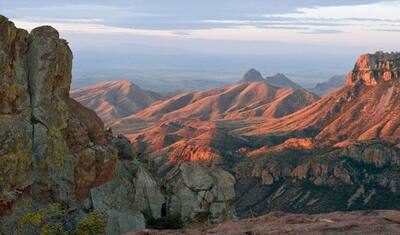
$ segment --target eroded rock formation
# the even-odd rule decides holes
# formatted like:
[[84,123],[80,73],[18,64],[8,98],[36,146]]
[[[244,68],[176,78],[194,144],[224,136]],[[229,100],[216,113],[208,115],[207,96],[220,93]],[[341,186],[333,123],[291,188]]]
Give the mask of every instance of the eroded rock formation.
[[[0,23],[0,217],[0,234],[18,234],[19,220],[21,216],[52,203],[58,203],[76,214],[72,220],[78,219],[80,212],[107,209],[105,218],[108,226],[117,234],[121,231],[144,228],[143,212],[151,207],[150,216],[159,217],[160,204],[163,199],[158,184],[142,165],[133,158],[135,154],[122,144],[120,138],[114,138],[110,133],[105,131],[103,123],[94,112],[85,108],[77,102],[69,98],[72,63],[72,53],[66,41],[59,38],[58,32],[49,26],[36,28],[30,33],[16,27],[7,18],[0,16]],[[137,216],[141,219],[140,223],[126,223],[126,218]],[[116,183],[117,187],[127,186],[121,191],[106,191]],[[119,205],[107,204],[110,197]],[[125,210],[114,214],[123,204]],[[127,193],[132,191],[136,192],[133,199]],[[108,197],[98,197],[105,191]],[[131,198],[134,205],[126,206]],[[122,183],[129,181],[128,185]]]
[[353,70],[347,77],[347,85],[353,85],[359,82],[361,82],[366,85],[377,85],[380,81],[399,80],[400,64],[400,54],[393,52],[391,53],[377,52],[374,54],[366,54],[359,57],[355,65]]

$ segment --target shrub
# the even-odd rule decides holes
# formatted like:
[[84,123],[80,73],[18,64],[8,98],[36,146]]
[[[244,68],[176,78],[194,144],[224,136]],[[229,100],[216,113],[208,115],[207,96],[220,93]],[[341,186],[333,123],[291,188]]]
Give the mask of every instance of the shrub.
[[53,204],[49,204],[46,208],[42,208],[32,213],[25,215],[20,218],[20,223],[27,229],[31,231],[35,231],[41,235],[96,235],[105,234],[105,223],[103,219],[100,214],[95,211],[90,214],[87,218],[85,218],[78,222],[75,228],[71,228],[67,231],[66,225],[69,219],[67,210],[62,209],[59,204],[55,203]]
[[92,212],[88,218],[81,220],[78,224],[76,228],[76,235],[94,235],[105,234],[105,223],[102,217],[95,211],[93,212]]

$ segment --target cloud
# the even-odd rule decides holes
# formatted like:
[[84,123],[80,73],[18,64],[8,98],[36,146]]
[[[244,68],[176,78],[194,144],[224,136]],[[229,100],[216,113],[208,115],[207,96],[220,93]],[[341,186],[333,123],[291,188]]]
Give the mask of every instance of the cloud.
[[323,29],[313,29],[315,30],[301,32],[301,33],[306,34],[333,34],[344,33],[344,31],[337,30]]
[[82,33],[87,34],[119,34],[132,35],[155,36],[173,36],[177,35],[176,32],[171,31],[167,30],[152,30],[129,28],[109,26],[101,24],[88,23],[84,22],[66,22],[34,21],[29,21],[22,19],[13,19],[14,23],[19,27],[29,30],[44,25],[50,25],[55,28],[62,32]]
[[[138,0],[126,1],[126,6],[122,5],[120,0],[115,3],[96,1],[97,4],[87,4],[77,3],[73,0],[69,3],[53,3],[46,5],[19,7],[14,9],[9,7],[3,8],[0,2],[0,13],[8,12],[19,27],[31,29],[40,25],[52,25],[63,33],[69,33],[89,35],[124,35],[128,37],[140,36],[233,41],[272,41],[289,43],[320,44],[354,44],[354,38],[363,38],[362,42],[356,42],[366,44],[379,43],[390,39],[378,38],[374,33],[378,28],[387,34],[394,40],[399,36],[397,31],[400,27],[400,16],[396,16],[400,9],[400,2],[380,2],[372,1],[368,4],[350,5],[362,1],[334,1],[343,5],[328,4],[324,1],[310,0],[300,0],[290,5],[287,1],[274,3],[262,1],[248,0],[259,5],[254,5],[233,0],[229,1],[222,1],[212,4],[207,0],[190,4],[183,3],[179,0],[171,0],[170,5],[163,7],[156,5],[153,1],[135,5],[131,2],[141,2]],[[177,3],[182,3],[180,8],[175,8]]]

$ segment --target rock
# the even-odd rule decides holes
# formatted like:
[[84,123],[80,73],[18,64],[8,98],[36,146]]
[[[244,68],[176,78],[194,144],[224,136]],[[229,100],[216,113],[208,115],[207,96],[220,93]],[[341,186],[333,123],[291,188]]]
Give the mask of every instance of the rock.
[[126,211],[123,209],[116,210],[112,209],[107,212],[107,221],[106,234],[115,235],[123,234],[130,231],[133,231],[146,228],[145,227],[145,219],[142,213],[136,212],[132,213],[131,211]]
[[56,30],[48,26],[36,28],[30,34],[24,30],[17,29],[14,24],[4,17],[0,17],[0,202],[0,233],[9,234],[19,233],[15,229],[21,216],[54,202],[69,208],[75,208],[85,207],[84,202],[91,188],[98,186],[106,182],[114,175],[115,163],[117,159],[117,152],[111,141],[112,137],[104,131],[104,125],[94,112],[87,109],[69,98],[69,92],[71,80],[72,58],[72,53],[66,41],[60,38]]
[[263,155],[240,162],[235,168],[236,184],[235,188],[237,197],[235,203],[237,213],[242,216],[261,215],[274,210],[289,211],[303,213],[322,213],[343,210],[384,209],[389,208],[396,208],[400,205],[393,200],[387,200],[387,198],[399,198],[398,185],[399,172],[396,170],[399,166],[400,153],[395,144],[391,144],[384,141],[370,141],[355,144],[342,148],[329,148],[304,150],[288,149]]
[[161,193],[159,185],[157,183],[146,169],[143,166],[139,168],[133,181],[134,186],[135,190],[135,203],[141,212],[150,211],[152,216],[157,219],[161,217],[161,206],[165,201],[164,197]]
[[165,200],[156,181],[150,175],[140,162],[134,161],[118,160],[116,171],[113,178],[106,183],[98,187],[92,189],[90,194],[93,205],[93,209],[100,211],[106,219],[106,228],[107,234],[120,234],[129,231],[139,230],[145,228],[145,214],[154,218],[160,218],[161,206]]
[[30,97],[28,89],[28,73],[26,69],[28,44],[29,36],[26,31],[18,29],[6,17],[1,17],[0,22],[0,123],[0,216],[10,209],[14,206],[14,202],[18,199],[17,190],[21,190],[28,189],[31,183],[32,171],[31,166],[32,140],[33,128],[30,122],[32,110],[30,103]]
[[359,82],[369,86],[374,86],[381,82],[393,80],[399,80],[400,53],[391,53],[377,52],[374,54],[366,54],[359,57],[355,66],[353,70],[347,77],[347,85],[353,85]]
[[137,153],[130,142],[126,137],[122,135],[118,135],[117,137],[112,139],[113,144],[117,147],[118,151],[118,156],[123,159],[131,160],[135,158],[137,154]]
[[[68,96],[71,81],[72,61],[72,53],[65,41],[60,39],[57,31],[49,26],[45,26],[33,29],[30,35],[30,40],[27,57],[28,58],[27,69],[29,72],[29,87],[31,96],[33,128],[33,148],[32,152],[33,166],[33,196],[40,196],[36,200],[46,203],[50,200],[69,202],[68,195],[73,194],[73,186],[66,181],[62,179],[62,175],[66,175],[73,170],[71,164],[66,164],[66,157],[69,153],[67,145],[62,134],[62,130],[67,128],[69,115],[68,104]],[[73,179],[66,179],[69,181]]]
[[216,166],[209,167],[196,163],[182,163],[180,166],[176,166],[173,174],[169,175],[167,178],[166,184],[169,188],[171,200],[170,209],[171,213],[180,213],[185,223],[190,223],[200,224],[217,223],[234,218],[234,210],[233,203],[236,196],[234,186],[236,182],[235,178],[228,172]]
[[272,185],[274,183],[274,179],[272,175],[273,174],[271,174],[267,171],[263,170],[261,176],[262,180],[262,184],[265,185]]
[[193,191],[199,191],[210,190],[213,184],[213,178],[209,174],[207,169],[196,164],[191,164],[183,163],[180,167],[181,173],[182,171],[182,177],[184,185]]

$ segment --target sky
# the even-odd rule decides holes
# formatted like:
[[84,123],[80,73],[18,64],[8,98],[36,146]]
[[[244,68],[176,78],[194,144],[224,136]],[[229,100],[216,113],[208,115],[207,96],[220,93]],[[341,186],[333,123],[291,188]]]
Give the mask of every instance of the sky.
[[[345,73],[352,65],[358,54],[380,50],[397,51],[400,37],[400,1],[353,0],[211,0],[69,0],[1,0],[0,5],[0,13],[11,19],[18,27],[30,30],[41,25],[51,25],[61,31],[61,36],[69,41],[76,57],[75,68],[79,77],[86,71],[86,77],[90,77],[90,68],[127,70],[133,67],[132,78],[137,73],[154,75],[154,71],[169,71],[164,75],[184,74],[183,70],[198,71],[198,75],[191,72],[184,76],[202,77],[200,73],[209,74],[203,76],[217,77],[218,70],[221,74],[235,74],[248,67],[256,67],[267,74],[278,72],[287,73],[303,83],[309,83],[325,79],[332,73]],[[157,72],[158,79],[162,79],[163,73]]]

